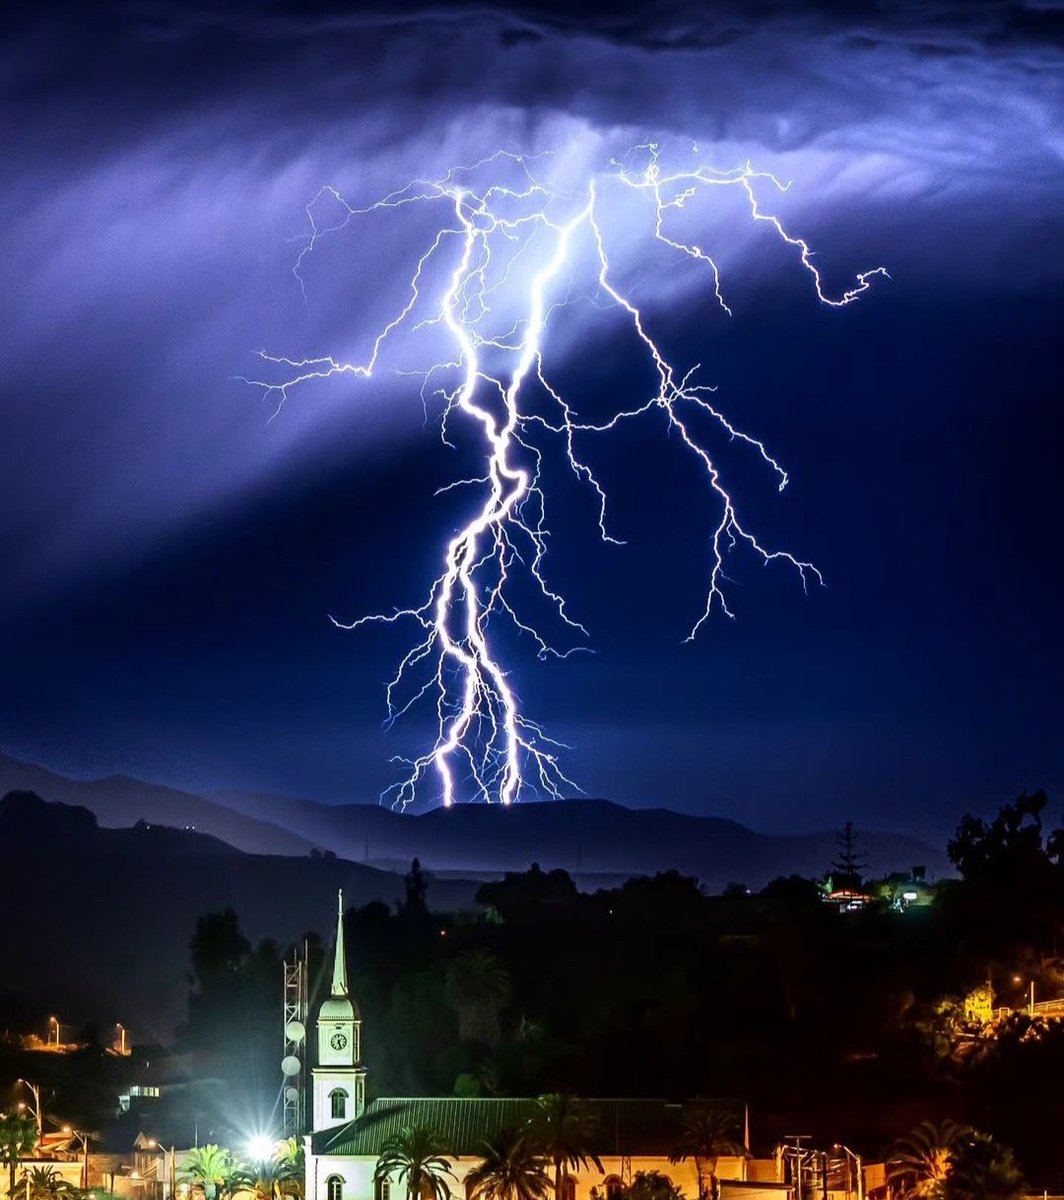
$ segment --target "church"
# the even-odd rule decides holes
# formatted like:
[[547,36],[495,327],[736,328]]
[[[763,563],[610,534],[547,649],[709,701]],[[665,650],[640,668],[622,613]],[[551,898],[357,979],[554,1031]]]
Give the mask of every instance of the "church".
[[[361,1014],[349,992],[341,899],[338,920],[330,996],[321,1004],[317,1021],[317,1066],[312,1069],[311,1133],[306,1137],[305,1200],[406,1200],[406,1182],[395,1179],[374,1181],[376,1165],[388,1138],[417,1125],[429,1126],[440,1135],[455,1176],[449,1184],[455,1200],[465,1200],[465,1176],[482,1161],[485,1142],[526,1122],[536,1110],[535,1098],[376,1098],[367,1104]],[[658,1100],[610,1099],[583,1102],[595,1115],[600,1142],[593,1147],[603,1171],[592,1165],[564,1177],[560,1200],[589,1200],[592,1187],[612,1198],[640,1172],[658,1171],[667,1176],[692,1200],[698,1197],[698,1176],[693,1159],[672,1164],[668,1158],[680,1143],[685,1105]],[[755,1160],[747,1156],[720,1157],[716,1170],[722,1196],[732,1200],[762,1200],[770,1191],[779,1200],[778,1165],[775,1160]],[[748,1128],[744,1108],[740,1115],[748,1147]]]

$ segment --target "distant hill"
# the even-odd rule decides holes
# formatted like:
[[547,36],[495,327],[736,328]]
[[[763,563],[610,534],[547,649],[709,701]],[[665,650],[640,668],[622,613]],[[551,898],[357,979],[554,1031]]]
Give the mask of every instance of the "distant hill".
[[[407,862],[415,855],[433,869],[479,875],[525,869],[535,860],[545,867],[563,867],[590,887],[592,877],[616,878],[671,869],[695,876],[715,891],[736,880],[756,889],[777,876],[795,873],[816,877],[825,873],[837,852],[834,831],[797,835],[765,835],[729,819],[681,814],[660,808],[630,809],[599,798],[519,804],[507,808],[467,804],[416,815],[396,813],[376,805],[327,805],[258,793],[219,791],[210,794],[219,803],[288,828],[351,859],[385,867]],[[922,865],[935,876],[952,872],[944,852],[906,835],[861,830],[859,847],[872,875]]]
[[187,826],[222,839],[232,847],[258,854],[307,854],[315,844],[290,829],[285,829],[198,795],[118,775],[92,780],[76,780],[0,753],[0,796],[11,790],[33,791],[50,801],[82,806],[92,811],[101,825],[109,827],[129,827],[142,820],[179,827]]
[[[629,809],[605,800],[585,799],[511,806],[460,805],[416,815],[397,813],[376,804],[331,805],[262,793],[220,790],[203,797],[123,777],[78,782],[0,755],[0,794],[10,788],[32,788],[49,798],[90,807],[103,825],[128,825],[141,818],[179,826],[190,825],[239,848],[257,853],[306,855],[313,846],[331,850],[342,858],[390,871],[403,870],[415,855],[432,870],[475,878],[492,878],[504,871],[525,869],[533,862],[569,870],[583,887],[603,886],[603,882],[675,868],[717,891],[733,880],[755,888],[782,874],[823,875],[837,852],[833,831],[781,836],[758,833],[731,819],[675,813],[661,808]],[[906,835],[861,830],[860,845],[871,875],[922,865],[934,876],[951,873],[944,852]]]
[[[338,886],[352,908],[378,899],[393,904],[404,892],[403,876],[336,859],[246,854],[205,833],[145,823],[126,829],[101,828],[88,808],[45,801],[30,791],[5,794],[0,801],[0,846],[3,852],[5,892],[15,902],[17,918],[0,923],[0,958],[8,965],[4,987],[17,991],[21,1009],[41,1014],[56,1013],[66,1022],[96,1021],[105,1036],[117,1020],[128,1026],[138,1042],[165,1037],[184,1016],[190,941],[198,915],[232,906],[238,912],[244,932],[255,942],[268,935],[284,945],[314,930],[329,938]],[[476,883],[452,879],[430,881],[429,904],[440,909],[473,908]]]

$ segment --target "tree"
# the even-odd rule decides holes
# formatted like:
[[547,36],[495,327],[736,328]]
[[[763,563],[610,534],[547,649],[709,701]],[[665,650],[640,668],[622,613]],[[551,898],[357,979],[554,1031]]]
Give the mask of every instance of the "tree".
[[[682,1190],[666,1175],[656,1170],[636,1172],[632,1182],[615,1193],[619,1200],[685,1200]],[[598,1188],[591,1188],[591,1200],[604,1200]]]
[[446,1149],[438,1132],[429,1126],[418,1125],[406,1129],[386,1140],[374,1172],[375,1183],[393,1176],[400,1182],[405,1180],[408,1200],[449,1200],[451,1193],[447,1177],[454,1178],[451,1159],[446,1156]]
[[399,904],[400,914],[416,922],[428,916],[427,895],[428,882],[419,859],[416,857],[412,860],[410,870],[404,879],[405,889],[405,900]]
[[458,1014],[460,1040],[480,1042],[493,1046],[498,1044],[500,1038],[499,1015],[510,999],[511,987],[509,975],[496,958],[485,950],[475,950],[462,955],[453,961],[447,971],[445,993],[448,1001]]
[[27,1115],[12,1114],[0,1116],[0,1162],[8,1166],[9,1172],[9,1192],[14,1193],[16,1182],[16,1170],[21,1160],[33,1152],[38,1142],[38,1128],[35,1120]]
[[[1015,885],[1022,890],[1046,875],[1051,860],[1043,836],[1041,814],[1047,803],[1045,791],[1023,793],[1011,804],[1004,805],[994,820],[988,824],[979,818],[969,815],[963,817],[947,847],[947,854],[965,880],[1007,887]],[[1049,838],[1049,848],[1056,855],[1062,844],[1058,831]]]
[[944,1200],[947,1195],[946,1183],[950,1170],[953,1151],[968,1134],[968,1130],[948,1119],[937,1125],[929,1120],[920,1123],[907,1135],[896,1142],[887,1164],[887,1176],[889,1181],[897,1183],[900,1196],[905,1200]]
[[700,1200],[705,1200],[716,1195],[716,1167],[720,1155],[746,1155],[746,1150],[741,1138],[741,1130],[738,1117],[732,1110],[713,1105],[694,1105],[683,1113],[680,1141],[669,1159],[673,1163],[691,1159],[695,1162]]
[[304,1152],[296,1138],[289,1138],[277,1143],[270,1158],[252,1164],[249,1168],[237,1172],[238,1178],[234,1177],[233,1182],[239,1184],[238,1190],[250,1190],[258,1200],[278,1200],[282,1197],[303,1196]]
[[19,1183],[19,1197],[25,1196],[32,1200],[52,1200],[72,1194],[74,1190],[71,1184],[61,1176],[56,1168],[51,1166],[24,1168]]
[[504,1132],[492,1141],[485,1144],[485,1155],[481,1163],[466,1176],[467,1200],[543,1200],[550,1187],[550,1180],[544,1169],[543,1160],[527,1130],[511,1129]]
[[232,1153],[216,1144],[211,1143],[190,1150],[182,1178],[193,1186],[202,1189],[206,1200],[217,1200],[238,1190],[245,1176],[238,1169]]
[[851,821],[847,821],[836,836],[837,853],[831,867],[834,884],[837,889],[858,889],[862,882],[862,872],[867,864],[867,858],[856,851],[858,835]]
[[563,1170],[585,1168],[590,1160],[601,1172],[603,1165],[593,1149],[597,1131],[597,1121],[593,1112],[584,1104],[573,1096],[562,1093],[552,1093],[539,1096],[536,1109],[529,1123],[529,1132],[536,1147],[553,1164],[554,1174],[553,1185],[555,1200],[560,1200]]
[[950,1170],[947,1178],[946,1193],[948,1200],[1014,1200],[1023,1193],[1024,1183],[1012,1151],[985,1133],[970,1131],[956,1142],[950,1156]]

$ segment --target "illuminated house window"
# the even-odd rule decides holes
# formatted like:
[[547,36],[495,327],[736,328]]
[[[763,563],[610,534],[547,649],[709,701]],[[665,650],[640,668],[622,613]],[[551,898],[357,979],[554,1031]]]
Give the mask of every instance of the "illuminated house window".
[[[345,1119],[347,1115],[347,1108],[348,1094],[344,1089],[337,1088],[332,1091],[329,1096],[331,1109],[331,1117],[334,1119]],[[330,1195],[329,1200],[334,1200]]]
[[326,1180],[327,1200],[342,1200],[343,1186],[343,1179],[337,1175],[332,1175]]

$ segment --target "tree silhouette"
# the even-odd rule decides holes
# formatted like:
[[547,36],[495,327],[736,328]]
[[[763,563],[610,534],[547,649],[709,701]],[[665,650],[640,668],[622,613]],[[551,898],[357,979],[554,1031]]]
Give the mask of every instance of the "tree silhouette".
[[536,1109],[529,1123],[529,1131],[535,1145],[553,1163],[554,1173],[553,1185],[555,1200],[560,1200],[563,1170],[567,1168],[585,1168],[590,1160],[602,1172],[602,1164],[593,1149],[597,1128],[596,1116],[587,1106],[573,1096],[562,1093],[552,1093],[539,1096]]
[[465,1177],[467,1200],[543,1200],[550,1187],[550,1180],[544,1168],[544,1160],[526,1130],[509,1129],[485,1145],[485,1154],[482,1162]]
[[695,1162],[700,1200],[714,1196],[716,1192],[716,1167],[720,1155],[744,1155],[746,1151],[741,1139],[741,1132],[738,1117],[731,1110],[712,1105],[694,1105],[683,1114],[681,1137],[670,1158],[673,1163],[691,1159]]
[[952,1121],[946,1120],[937,1125],[931,1121],[923,1121],[907,1135],[896,1142],[887,1165],[887,1179],[895,1184],[903,1200],[944,1200],[953,1151],[968,1134],[968,1130]]
[[438,1132],[429,1126],[419,1125],[404,1130],[385,1141],[374,1172],[375,1182],[394,1176],[401,1182],[405,1180],[409,1200],[449,1200],[452,1192],[446,1178],[453,1175],[451,1159],[446,1156],[446,1149]]
[[15,1187],[16,1170],[21,1159],[27,1157],[36,1147],[38,1140],[38,1130],[36,1120],[27,1115],[9,1114],[0,1116],[0,1162],[8,1166],[9,1172],[9,1192],[13,1194]]
[[861,886],[863,869],[867,866],[867,858],[857,852],[858,834],[852,822],[847,820],[835,838],[837,849],[836,857],[832,864],[832,877],[836,888],[856,890]]
[[481,1042],[491,1046],[497,1045],[500,1039],[499,1014],[509,1001],[511,992],[510,976],[496,958],[487,951],[475,950],[462,955],[453,961],[447,971],[445,990],[446,998],[458,1015],[460,1040],[464,1042]]

